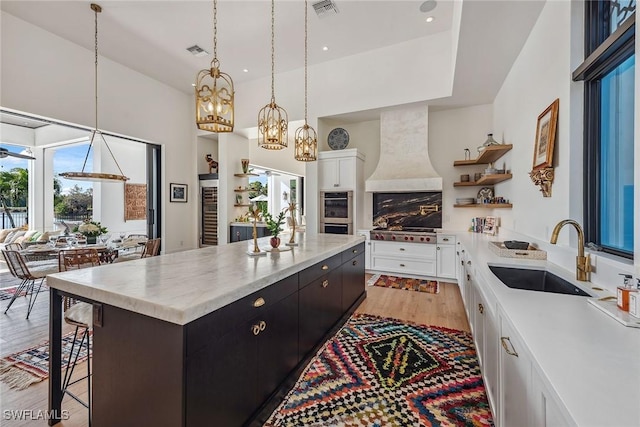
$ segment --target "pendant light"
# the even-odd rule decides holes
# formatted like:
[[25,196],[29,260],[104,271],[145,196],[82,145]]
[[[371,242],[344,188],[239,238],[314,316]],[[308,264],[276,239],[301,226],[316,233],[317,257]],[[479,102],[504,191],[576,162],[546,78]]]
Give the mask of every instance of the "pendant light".
[[272,0],[271,15],[271,102],[261,109],[258,116],[258,145],[263,148],[271,150],[279,150],[287,147],[288,116],[285,110],[277,105],[275,101],[274,80],[275,57],[274,42],[274,20],[275,0]]
[[[66,179],[85,181],[107,182],[112,181],[120,181],[125,182],[130,179],[124,175],[112,151],[102,133],[98,129],[98,21],[97,16],[102,10],[101,6],[95,4],[91,4],[91,8],[94,12],[95,29],[94,58],[95,56],[94,69],[95,115],[95,126],[92,132],[89,146],[86,154],[81,172],[65,172],[58,174]],[[97,136],[102,139],[118,169],[120,174],[114,174],[91,172],[85,172],[85,167],[94,142]]]
[[308,42],[307,44],[308,35],[307,0],[305,0],[305,38],[304,83],[305,87],[304,91],[305,101],[304,103],[305,107],[304,117],[305,121],[304,125],[296,130],[295,135],[295,152],[294,156],[296,160],[305,162],[317,160],[317,134],[313,127],[309,126],[307,120],[308,74],[307,68],[308,60]]
[[233,132],[234,126],[234,92],[233,81],[229,75],[220,71],[220,65],[217,55],[217,0],[213,0],[213,58],[209,69],[203,69],[198,73],[195,87],[196,105],[196,123],[199,129],[214,132]]

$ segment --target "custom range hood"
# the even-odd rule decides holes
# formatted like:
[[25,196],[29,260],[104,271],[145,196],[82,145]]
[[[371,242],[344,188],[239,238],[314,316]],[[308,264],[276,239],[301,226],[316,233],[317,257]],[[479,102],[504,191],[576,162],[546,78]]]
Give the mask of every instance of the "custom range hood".
[[442,179],[432,166],[428,151],[428,106],[382,112],[380,116],[380,156],[378,164],[374,172],[365,182],[365,192],[399,192],[442,191],[443,187]]

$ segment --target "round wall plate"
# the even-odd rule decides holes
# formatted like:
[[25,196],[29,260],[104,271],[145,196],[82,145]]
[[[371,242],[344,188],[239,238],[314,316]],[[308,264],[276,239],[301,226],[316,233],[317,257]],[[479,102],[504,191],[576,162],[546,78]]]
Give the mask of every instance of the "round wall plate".
[[345,129],[341,128],[335,128],[329,132],[328,139],[328,143],[329,147],[333,150],[340,150],[346,148],[349,142],[349,134]]
[[494,193],[493,188],[489,187],[484,187],[479,190],[477,195],[477,199],[493,199],[494,195]]

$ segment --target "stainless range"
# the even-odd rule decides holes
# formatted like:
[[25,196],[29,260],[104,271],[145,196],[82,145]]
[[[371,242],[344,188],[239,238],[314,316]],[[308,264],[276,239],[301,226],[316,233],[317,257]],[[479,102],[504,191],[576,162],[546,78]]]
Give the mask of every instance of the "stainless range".
[[370,236],[371,240],[392,241],[425,244],[436,244],[436,234],[433,229],[414,227],[406,227],[399,229],[374,229],[370,231]]

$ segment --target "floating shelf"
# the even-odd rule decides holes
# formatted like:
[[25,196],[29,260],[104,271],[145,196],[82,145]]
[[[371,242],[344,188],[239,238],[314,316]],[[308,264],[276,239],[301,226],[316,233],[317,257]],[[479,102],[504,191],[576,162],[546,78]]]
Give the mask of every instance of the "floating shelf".
[[512,149],[513,145],[511,144],[501,144],[487,147],[482,151],[476,159],[470,160],[458,160],[454,161],[454,166],[460,166],[473,165],[486,164],[494,162],[504,155],[504,154]]
[[248,204],[234,204],[235,207],[249,207],[252,205]]
[[234,192],[239,193],[248,192],[252,190],[247,189],[234,189]]
[[259,176],[258,174],[250,173],[235,173],[234,176],[237,177],[246,177],[255,176]]
[[494,174],[490,175],[486,175],[482,177],[477,181],[463,182],[454,182],[454,187],[473,186],[492,185],[508,180],[512,178],[512,174]]
[[466,204],[462,205],[458,204],[454,204],[453,207],[458,208],[505,208],[510,209],[513,205],[509,203],[503,203],[499,204],[491,203],[476,203],[472,204]]

